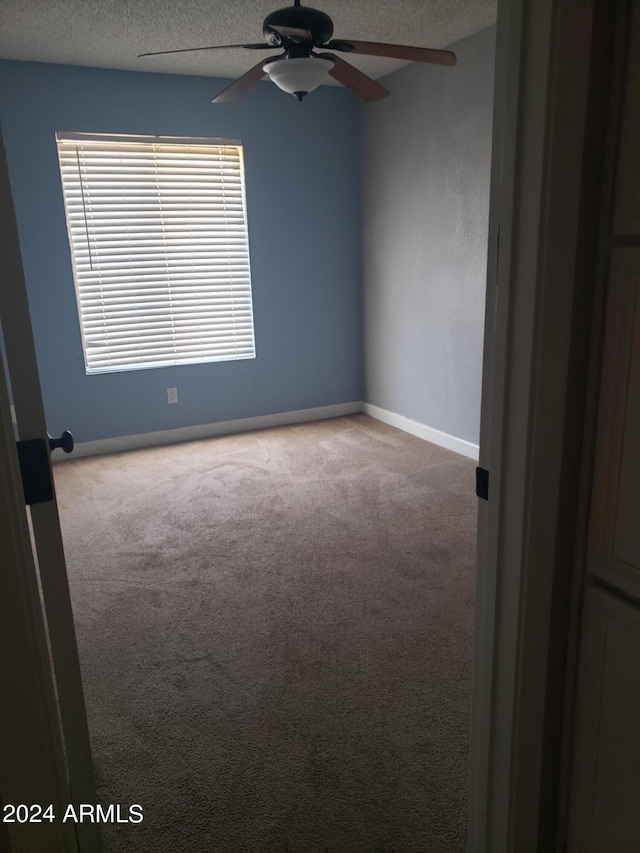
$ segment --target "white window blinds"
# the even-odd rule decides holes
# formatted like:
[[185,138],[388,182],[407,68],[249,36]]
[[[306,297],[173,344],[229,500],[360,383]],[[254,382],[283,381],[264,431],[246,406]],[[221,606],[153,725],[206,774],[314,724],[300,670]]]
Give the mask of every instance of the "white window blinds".
[[255,357],[242,146],[214,140],[159,140],[155,138],[56,135],[87,374],[199,362]]

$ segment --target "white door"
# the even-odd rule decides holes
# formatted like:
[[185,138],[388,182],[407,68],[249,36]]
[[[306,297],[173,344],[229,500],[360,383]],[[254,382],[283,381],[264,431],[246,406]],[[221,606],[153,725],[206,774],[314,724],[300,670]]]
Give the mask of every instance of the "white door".
[[[37,481],[44,489],[43,500],[29,506],[35,558],[44,611],[43,616],[49,643],[50,671],[54,681],[68,780],[68,802],[75,805],[81,803],[96,804],[96,798],[91,754],[73,617],[57,507],[51,474],[49,446],[12,197],[3,141],[0,136],[0,319],[5,346],[9,382],[2,376],[2,386],[11,388],[17,423],[18,438],[34,462],[39,453],[45,458]],[[53,844],[45,849],[76,849],[81,853],[97,853],[101,850],[100,833],[96,824],[82,822],[73,825],[78,847],[55,848]],[[5,444],[0,452],[0,460],[7,471],[16,469],[15,447]],[[23,501],[19,511],[14,505],[15,524],[24,526],[25,510]],[[13,851],[25,850],[34,853],[36,847],[17,847]],[[31,582],[32,594],[37,594],[37,583]],[[50,494],[46,495],[49,478],[51,482]]]

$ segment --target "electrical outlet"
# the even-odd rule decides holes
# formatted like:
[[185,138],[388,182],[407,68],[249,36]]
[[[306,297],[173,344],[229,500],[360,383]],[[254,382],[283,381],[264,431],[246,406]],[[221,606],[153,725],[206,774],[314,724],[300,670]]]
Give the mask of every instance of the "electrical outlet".
[[167,398],[168,404],[178,404],[178,395],[177,388],[167,388]]

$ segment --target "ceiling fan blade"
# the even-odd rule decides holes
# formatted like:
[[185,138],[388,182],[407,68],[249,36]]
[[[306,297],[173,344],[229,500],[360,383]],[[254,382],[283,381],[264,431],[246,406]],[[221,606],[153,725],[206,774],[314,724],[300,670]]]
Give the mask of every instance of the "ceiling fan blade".
[[349,63],[339,57],[329,53],[319,53],[319,57],[333,60],[334,64],[329,74],[365,101],[374,101],[383,98],[390,94],[388,90],[376,81],[369,77]]
[[212,103],[225,103],[233,100],[246,91],[257,82],[265,75],[264,66],[270,62],[273,61],[274,57],[268,57],[258,63],[220,92],[216,97],[212,99]]
[[254,44],[246,44],[224,45],[197,47],[182,49],[150,52],[139,54],[138,58],[149,56],[153,56],[206,50],[229,49],[240,49],[261,50],[265,49],[274,50],[273,46],[265,43],[258,43]]
[[356,54],[385,57],[418,62],[438,64],[449,66],[455,66],[457,61],[455,54],[450,51],[423,48],[374,42],[347,40],[333,40],[322,46],[327,49],[349,52]]
[[313,35],[309,30],[298,28],[269,24],[268,28],[274,31],[288,39],[295,42],[313,42]]

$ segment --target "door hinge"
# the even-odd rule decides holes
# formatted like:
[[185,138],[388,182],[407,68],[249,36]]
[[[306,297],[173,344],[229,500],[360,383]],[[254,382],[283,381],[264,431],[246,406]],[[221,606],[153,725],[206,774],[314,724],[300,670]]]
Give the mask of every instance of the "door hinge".
[[26,506],[53,500],[53,486],[48,443],[43,439],[31,439],[17,442],[17,448],[23,488]]
[[476,493],[477,497],[487,501],[489,497],[489,471],[480,467],[476,467]]

